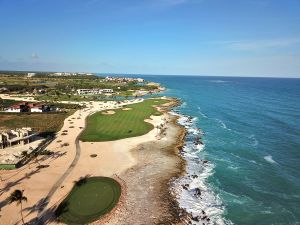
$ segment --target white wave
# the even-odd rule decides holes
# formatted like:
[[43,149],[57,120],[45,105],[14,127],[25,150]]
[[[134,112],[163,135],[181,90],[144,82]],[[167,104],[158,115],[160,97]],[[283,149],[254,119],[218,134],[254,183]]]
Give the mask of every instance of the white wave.
[[182,108],[186,108],[187,104],[187,102],[183,102],[180,106]]
[[226,83],[230,81],[218,80],[211,80],[208,82],[217,83]]
[[[206,216],[211,220],[209,221],[202,219],[198,222],[192,220],[193,224],[206,224],[204,225],[213,224],[223,225],[228,224],[233,224],[229,221],[225,220],[222,216],[224,212],[224,206],[219,196],[214,193],[207,182],[207,178],[214,173],[214,166],[212,163],[199,159],[199,153],[205,149],[205,145],[200,143],[196,144],[192,141],[186,141],[182,153],[187,162],[187,174],[183,177],[174,180],[171,190],[177,198],[180,207],[184,209],[195,217],[198,216],[202,218]],[[179,116],[178,123],[185,126],[188,132],[189,137],[193,138],[194,137],[189,135],[198,135],[201,130],[196,127],[195,122],[198,119],[195,117],[193,118],[177,114]],[[199,188],[201,192],[201,196],[195,196],[195,188]],[[188,187],[183,188],[184,185],[188,185]],[[204,210],[205,214],[202,214]]]
[[265,160],[270,163],[275,164],[279,164],[274,160],[273,159],[271,155],[268,155],[264,157]]
[[192,122],[196,122],[198,119],[198,117],[193,117],[191,120]]
[[[180,207],[184,209],[195,217],[197,216],[202,217],[206,215],[210,218],[209,222],[205,220],[201,220],[198,222],[193,221],[193,224],[216,224],[220,225],[231,224],[230,221],[226,221],[222,216],[224,212],[224,206],[219,196],[214,193],[206,181],[208,177],[212,175],[214,167],[212,163],[206,163],[205,165],[201,166],[193,161],[194,160],[189,160],[189,156],[186,154],[186,158],[188,161],[187,170],[187,174],[184,178],[179,179],[174,182],[173,191],[176,195]],[[201,195],[197,197],[195,193],[196,188],[199,188],[201,192]],[[188,184],[186,190],[182,187]],[[199,166],[201,169],[201,173],[196,173],[199,171]],[[202,209],[206,213],[204,214],[202,213]]]
[[238,170],[239,168],[240,167],[232,166],[227,167],[232,170]]
[[223,128],[228,130],[231,131],[231,129],[227,127],[225,123],[221,120],[219,119],[214,119],[218,122],[219,122],[222,127]]
[[256,139],[254,134],[251,135],[247,137],[253,141],[253,142],[252,146],[255,147],[259,144],[258,140]]
[[199,128],[192,127],[187,129],[188,133],[195,135],[201,135],[202,137],[203,133]]
[[202,117],[207,118],[209,117],[202,112],[200,107],[198,105],[198,111]]
[[202,151],[205,147],[205,145],[201,144],[196,144],[195,147],[197,150],[197,152]]

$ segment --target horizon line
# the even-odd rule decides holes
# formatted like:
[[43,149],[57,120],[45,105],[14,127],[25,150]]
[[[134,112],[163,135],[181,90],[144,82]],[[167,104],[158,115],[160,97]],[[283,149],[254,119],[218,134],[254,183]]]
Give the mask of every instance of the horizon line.
[[[300,79],[300,75],[298,76],[289,76],[285,77],[281,76],[274,76],[262,75],[264,76],[252,75],[254,76],[248,75],[244,76],[240,75],[212,75],[196,74],[198,75],[192,74],[157,74],[129,73],[120,73],[100,72],[92,72],[86,71],[83,73],[91,73],[97,75],[97,74],[102,75],[100,74],[107,75],[109,74],[114,75],[133,75],[152,76],[178,76],[197,77],[222,77],[241,78],[269,78],[288,79]],[[0,72],[38,72],[43,73],[66,72],[75,73],[84,72],[82,71],[67,71],[69,70],[61,71],[39,70],[2,70],[1,68]]]

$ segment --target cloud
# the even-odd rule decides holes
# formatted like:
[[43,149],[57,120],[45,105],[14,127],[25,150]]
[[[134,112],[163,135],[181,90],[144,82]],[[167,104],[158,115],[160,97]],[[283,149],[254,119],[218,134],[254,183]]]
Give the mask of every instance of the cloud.
[[37,53],[33,52],[31,55],[31,58],[34,59],[38,59],[39,57]]
[[265,49],[276,48],[284,48],[293,46],[298,45],[300,45],[300,38],[288,38],[286,39],[276,39],[262,40],[244,41],[240,41],[224,42],[228,48],[235,50],[248,51],[252,51]]

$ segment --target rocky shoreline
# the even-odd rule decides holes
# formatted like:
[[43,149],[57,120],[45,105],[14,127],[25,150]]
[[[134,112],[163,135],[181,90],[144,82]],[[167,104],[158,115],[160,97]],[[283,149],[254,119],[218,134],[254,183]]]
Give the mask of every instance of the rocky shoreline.
[[126,184],[127,190],[125,200],[112,218],[103,224],[116,224],[120,225],[135,224],[187,224],[188,219],[188,215],[184,210],[179,207],[176,197],[172,193],[170,188],[173,181],[181,176],[185,173],[186,161],[180,156],[180,150],[183,148],[186,131],[183,126],[179,125],[177,122],[178,117],[169,114],[170,109],[181,103],[176,99],[172,99],[172,102],[161,107],[160,108],[166,123],[165,135],[164,135],[156,141],[151,141],[143,143],[132,150],[132,155],[136,160],[137,164],[125,171],[120,176]]

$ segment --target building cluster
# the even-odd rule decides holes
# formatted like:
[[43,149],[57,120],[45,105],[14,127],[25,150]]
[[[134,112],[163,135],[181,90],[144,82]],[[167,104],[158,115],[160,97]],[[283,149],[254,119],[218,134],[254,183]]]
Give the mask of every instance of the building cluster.
[[134,78],[118,77],[113,77],[107,76],[106,78],[105,76],[105,81],[112,81],[118,83],[136,82],[141,83],[145,82],[145,80],[141,78]]
[[82,72],[75,73],[65,72],[56,72],[49,75],[52,76],[83,76],[87,75],[85,76],[90,76],[94,74],[90,73],[86,73]]
[[93,89],[77,89],[77,91],[76,91],[78,95],[90,95],[105,94],[112,94],[114,92],[113,89],[101,89],[95,88]]
[[29,78],[33,77],[37,74],[35,73],[28,73],[27,76]]
[[32,138],[36,135],[31,128],[23,128],[19,129],[6,131],[0,131],[0,149],[5,149],[3,148],[10,147],[16,145],[24,145],[30,143]]
[[39,103],[38,103],[20,102],[16,104],[10,106],[3,111],[8,112],[40,112],[38,113],[47,112],[55,111],[59,110],[58,108],[53,105],[47,105]]

